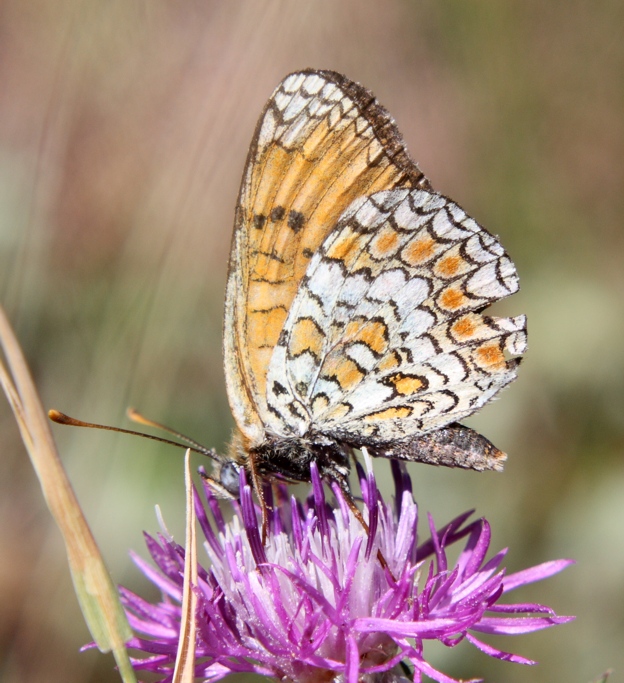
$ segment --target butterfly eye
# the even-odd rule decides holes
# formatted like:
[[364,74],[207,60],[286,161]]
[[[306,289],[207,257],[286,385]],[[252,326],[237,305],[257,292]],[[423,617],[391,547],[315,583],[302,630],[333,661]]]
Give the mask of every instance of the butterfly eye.
[[219,476],[219,482],[228,492],[234,496],[238,497],[239,493],[239,477],[240,467],[235,463],[230,461],[223,464],[220,469]]

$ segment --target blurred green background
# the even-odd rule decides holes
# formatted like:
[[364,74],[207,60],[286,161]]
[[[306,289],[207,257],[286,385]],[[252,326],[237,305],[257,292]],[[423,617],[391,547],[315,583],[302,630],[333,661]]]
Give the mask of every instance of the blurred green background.
[[[432,652],[433,662],[458,678],[484,676],[488,681],[585,683],[614,666],[614,681],[624,680],[624,228],[624,4],[621,0],[515,1],[422,0],[146,1],[0,0],[0,295],[32,366],[45,405],[88,420],[129,426],[123,412],[128,404],[221,450],[233,426],[225,394],[220,345],[224,285],[234,209],[245,157],[257,118],[272,89],[287,72],[309,66],[338,70],[368,86],[395,117],[413,155],[436,189],[450,196],[500,239],[518,266],[522,292],[495,307],[496,314],[528,314],[530,347],[516,384],[469,422],[511,455],[504,474],[476,474],[411,466],[421,510],[431,510],[440,524],[471,506],[493,523],[493,549],[510,546],[507,566],[512,570],[559,557],[573,557],[579,563],[560,576],[517,593],[518,600],[540,600],[578,618],[573,624],[495,644],[541,661],[535,669],[494,661],[464,644],[451,651],[439,647]],[[112,657],[78,650],[89,638],[74,597],[59,534],[51,522],[5,400],[0,407],[0,680],[8,682],[116,682]],[[154,598],[156,594],[127,560],[130,547],[143,553],[142,529],[158,530],[153,506],[159,503],[171,532],[183,540],[183,483],[181,451],[109,433],[54,427],[61,454],[116,581]]]

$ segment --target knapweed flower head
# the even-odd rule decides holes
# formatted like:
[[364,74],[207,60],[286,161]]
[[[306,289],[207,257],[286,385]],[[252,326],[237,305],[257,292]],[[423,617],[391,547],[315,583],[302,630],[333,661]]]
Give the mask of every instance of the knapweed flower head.
[[[490,541],[490,527],[485,519],[468,522],[469,512],[438,530],[428,517],[429,540],[418,544],[418,511],[404,467],[393,462],[395,505],[386,504],[379,492],[370,466],[366,474],[360,470],[360,484],[368,530],[356,519],[338,486],[333,486],[334,505],[330,504],[316,469],[312,466],[312,491],[305,503],[287,495],[286,487],[278,486],[271,504],[267,542],[262,544],[260,515],[242,469],[240,475],[240,502],[233,503],[234,515],[227,523],[209,487],[205,487],[206,506],[195,496],[195,510],[206,540],[207,568],[199,567],[195,591],[198,598],[195,676],[213,682],[233,672],[254,672],[282,680],[299,683],[403,680],[405,663],[409,663],[409,678],[421,682],[424,675],[441,683],[455,681],[429,665],[424,656],[424,642],[434,639],[452,648],[465,639],[490,656],[527,665],[535,662],[497,649],[483,642],[478,634],[523,634],[569,621],[544,605],[499,603],[500,598],[513,589],[555,574],[571,563],[566,560],[553,561],[508,576],[500,567],[506,550],[486,559]],[[185,550],[164,534],[156,539],[146,535],[148,548],[157,568],[135,556],[136,563],[164,594],[161,602],[153,606],[124,588],[121,596],[136,636],[128,645],[148,656],[133,660],[134,668],[159,673],[164,681],[171,680],[179,639]],[[455,564],[448,563],[447,548],[461,541],[463,545]]]

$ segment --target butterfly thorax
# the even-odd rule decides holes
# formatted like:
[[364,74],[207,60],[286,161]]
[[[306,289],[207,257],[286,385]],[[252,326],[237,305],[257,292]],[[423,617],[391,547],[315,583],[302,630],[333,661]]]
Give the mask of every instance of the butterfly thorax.
[[352,450],[345,445],[309,435],[302,437],[286,437],[270,436],[260,446],[250,450],[249,457],[253,462],[259,474],[264,478],[300,482],[311,481],[310,469],[312,462],[316,462],[321,477],[325,477],[342,482],[346,480],[349,470],[349,456]]
[[254,444],[239,431],[235,429],[228,450],[228,459],[238,467],[245,467],[250,474],[253,467],[260,476],[269,480],[277,480],[297,482],[309,482],[311,478],[310,469],[312,462],[316,462],[320,475],[334,480],[345,481],[349,472],[349,458],[353,451],[350,447],[321,435],[310,432],[302,436],[286,436],[265,432],[262,441]]

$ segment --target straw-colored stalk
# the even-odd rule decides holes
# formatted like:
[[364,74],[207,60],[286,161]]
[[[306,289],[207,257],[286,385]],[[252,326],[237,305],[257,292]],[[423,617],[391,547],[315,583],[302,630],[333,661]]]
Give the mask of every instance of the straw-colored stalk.
[[39,480],[46,503],[62,534],[76,594],[88,628],[99,649],[105,653],[112,650],[123,681],[137,683],[125,646],[132,634],[113,582],[75,495],[58,454],[51,431],[23,354],[2,307],[0,307],[0,344],[4,353],[6,365],[0,360],[0,381],[15,416],[23,440]]

